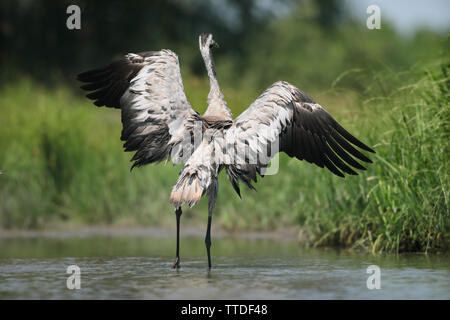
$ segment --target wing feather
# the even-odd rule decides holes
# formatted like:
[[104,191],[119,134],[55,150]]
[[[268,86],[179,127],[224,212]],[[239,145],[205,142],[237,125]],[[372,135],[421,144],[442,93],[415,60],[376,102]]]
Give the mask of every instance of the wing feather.
[[[364,162],[371,163],[372,161],[353,146],[374,153],[372,149],[356,138],[346,130],[329,114],[307,94],[288,83],[279,81],[275,83],[270,87],[245,111],[235,120],[233,125],[229,130],[229,135],[234,137],[227,140],[232,143],[235,150],[241,150],[245,145],[249,145],[249,150],[269,150],[270,158],[278,152],[284,152],[289,156],[315,164],[320,167],[325,167],[337,176],[344,177],[344,174],[355,175],[359,174],[353,169],[366,170],[354,157]],[[258,173],[263,166],[267,166],[267,162],[254,164],[246,162],[231,165],[227,167],[229,177],[233,186],[237,191],[237,177],[247,184],[251,180],[255,180],[253,167]],[[267,148],[274,143],[279,146],[278,151]],[[263,159],[260,154],[257,159]]]
[[[172,150],[182,150],[186,143],[192,151],[191,135],[195,121],[201,120],[197,113],[192,109],[185,95],[177,55],[169,50],[160,50],[127,55],[122,59],[116,61],[105,67],[84,72],[78,75],[78,80],[85,83],[81,88],[89,92],[86,96],[93,101],[96,106],[104,106],[112,108],[120,108],[122,113],[122,128],[121,140],[125,141],[124,146],[125,151],[137,151],[132,158],[134,162],[133,167],[161,161],[168,157],[175,163],[185,162],[185,158],[180,158],[178,154],[171,154]],[[184,153],[185,157],[190,153]]]

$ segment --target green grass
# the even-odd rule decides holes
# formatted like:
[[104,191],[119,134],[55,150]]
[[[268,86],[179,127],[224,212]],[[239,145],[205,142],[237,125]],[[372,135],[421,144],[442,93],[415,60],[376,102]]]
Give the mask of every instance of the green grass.
[[[357,178],[347,178],[344,182],[329,178],[329,187],[323,181],[311,188],[315,194],[322,193],[321,197],[314,196],[304,203],[311,205],[316,198],[316,205],[308,206],[307,212],[299,215],[300,223],[306,227],[304,231],[313,245],[349,245],[366,248],[374,252],[390,252],[447,250],[450,227],[448,195],[450,185],[449,172],[449,123],[450,119],[449,96],[449,64],[443,64],[439,70],[425,71],[415,82],[411,82],[412,73],[396,75],[392,74],[390,81],[385,74],[376,86],[376,91],[385,93],[366,100],[363,104],[365,110],[361,115],[368,120],[361,136],[375,144],[377,155],[373,157],[374,163],[365,174]],[[387,89],[393,83],[403,83],[402,87]]]
[[[350,131],[377,150],[373,164],[359,176],[342,179],[333,176],[327,171],[282,155],[279,174],[261,179],[256,186],[258,191],[243,190],[243,200],[238,199],[224,174],[220,178],[220,193],[213,219],[215,224],[230,230],[267,230],[297,225],[301,231],[300,237],[310,245],[350,246],[375,252],[430,251],[448,250],[449,222],[448,198],[449,186],[449,64],[427,70],[392,75],[387,71],[366,78],[366,92],[357,93],[339,89],[339,80],[330,92],[312,95]],[[88,100],[74,95],[62,87],[43,88],[27,79],[1,88],[0,95],[2,114],[0,121],[0,168],[8,171],[0,177],[0,226],[4,228],[40,228],[60,224],[96,224],[173,226],[175,218],[167,198],[181,168],[168,164],[151,165],[129,172],[131,153],[123,153],[120,139],[120,111],[94,107]],[[224,88],[224,93],[235,114],[239,113],[256,98],[261,90]],[[189,100],[200,112],[205,109],[207,82],[186,75],[185,85]],[[205,226],[207,204],[204,198],[197,207],[184,210],[182,222]],[[350,73],[344,77],[357,76]]]

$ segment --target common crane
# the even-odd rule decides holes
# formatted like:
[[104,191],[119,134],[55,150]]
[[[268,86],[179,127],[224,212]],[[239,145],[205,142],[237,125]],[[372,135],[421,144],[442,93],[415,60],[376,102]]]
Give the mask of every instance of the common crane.
[[123,127],[121,135],[125,151],[135,151],[132,168],[164,160],[184,165],[172,190],[170,200],[174,207],[176,218],[176,258],[173,268],[180,267],[179,243],[181,208],[184,203],[194,207],[206,192],[208,200],[208,217],[205,241],[209,268],[211,268],[210,248],[211,244],[211,222],[218,192],[218,175],[224,168],[235,191],[240,196],[239,180],[253,190],[252,182],[257,180],[257,174],[263,176],[270,159],[279,152],[284,152],[289,156],[325,167],[337,176],[344,177],[344,173],[351,175],[358,175],[351,167],[365,171],[365,168],[352,157],[371,164],[370,159],[360,152],[354,146],[373,153],[374,151],[349,133],[307,94],[285,81],[275,82],[240,115],[234,120],[218,84],[211,50],[217,46],[212,34],[204,33],[199,36],[200,51],[205,64],[210,83],[207,111],[202,115],[193,110],[185,95],[177,55],[169,50],[131,53],[105,67],[78,74],[78,80],[85,83],[81,88],[90,92],[87,96],[95,105],[121,109],[121,115]]

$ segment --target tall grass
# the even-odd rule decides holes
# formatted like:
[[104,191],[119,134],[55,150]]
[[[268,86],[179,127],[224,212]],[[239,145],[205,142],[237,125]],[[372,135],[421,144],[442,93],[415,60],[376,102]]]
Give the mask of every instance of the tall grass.
[[[314,192],[321,190],[324,194],[320,199],[320,205],[307,207],[310,211],[299,215],[300,223],[308,227],[303,231],[310,237],[310,243],[317,245],[349,245],[366,248],[374,252],[389,252],[447,250],[450,231],[450,222],[448,193],[450,188],[449,169],[449,132],[450,111],[449,104],[450,64],[441,64],[439,69],[425,70],[418,78],[410,72],[398,75],[381,76],[380,81],[374,80],[374,88],[368,90],[370,94],[380,93],[364,102],[365,108],[363,116],[370,120],[361,135],[374,144],[377,154],[367,173],[356,179],[347,179],[343,181],[329,180],[330,187],[318,186],[313,188]],[[397,88],[388,88],[394,83],[403,85]],[[305,203],[313,203],[311,199]]]
[[[237,197],[223,174],[220,178],[220,192],[213,223],[229,230],[267,229],[297,225],[301,231],[300,237],[311,245],[328,245],[351,246],[379,252],[447,250],[450,226],[448,204],[449,178],[449,104],[449,67],[446,63],[438,71],[435,67],[425,73],[411,72],[400,75],[377,75],[371,78],[367,91],[361,95],[349,92],[334,92],[318,95],[318,100],[350,131],[376,149],[377,153],[367,171],[356,177],[337,178],[324,170],[282,155],[279,174],[262,178],[256,186],[258,191],[243,190],[243,201]],[[0,103],[2,110],[0,121],[0,169],[8,170],[0,178],[0,225],[4,228],[39,228],[61,223],[79,224],[116,224],[174,226],[174,216],[168,202],[168,195],[180,169],[169,164],[151,165],[129,172],[131,154],[123,153],[120,140],[120,113],[116,110],[98,109],[82,98],[75,96],[63,88],[43,88],[33,82],[25,80],[0,89]],[[258,91],[224,88],[230,106],[242,106],[233,110],[236,115],[255,99]],[[205,105],[207,83],[187,76],[186,87],[189,100],[202,111]],[[200,225],[206,223],[206,201],[202,200],[198,206],[184,211],[183,222]]]

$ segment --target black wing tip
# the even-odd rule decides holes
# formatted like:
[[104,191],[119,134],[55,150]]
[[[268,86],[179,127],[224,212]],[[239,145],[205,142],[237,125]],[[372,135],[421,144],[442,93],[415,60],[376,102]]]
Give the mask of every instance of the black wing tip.
[[232,180],[231,183],[233,188],[238,195],[241,200],[242,198],[239,185],[237,181],[236,180]]
[[[376,153],[373,149],[369,147],[365,144],[357,139],[353,137],[352,138],[356,141],[352,141],[352,139],[347,139],[349,138],[344,136],[347,140],[356,146],[363,150],[374,154]],[[365,162],[370,162],[371,164],[371,161],[367,161]]]
[[372,153],[376,153],[373,149],[369,147],[351,134],[344,128],[335,120],[333,118],[333,128],[344,138],[351,143],[360,148],[364,150]]
[[[135,169],[133,168],[140,167],[141,165],[143,164],[141,164],[137,161],[135,161],[132,165],[130,169],[130,173],[133,173],[131,172]],[[131,161],[133,161],[132,159]]]
[[106,105],[103,101],[97,100],[95,102],[94,100],[94,105],[96,105],[98,107],[106,106]]
[[86,79],[87,78],[86,73],[88,72],[81,72],[83,73],[79,73],[76,77],[76,81],[77,80],[81,82],[87,82]]
[[76,77],[77,80],[81,82],[94,82],[98,76],[105,76],[109,74],[110,72],[110,66],[106,66],[98,68],[89,70],[79,73]]
[[360,146],[360,148],[366,151],[370,152],[374,154],[376,154],[375,150],[374,150],[366,145],[365,144],[361,144],[364,146]]
[[92,77],[93,73],[96,70],[90,70],[85,72],[79,73],[76,77],[76,79],[81,82],[85,82],[86,83],[91,82],[90,79]]
[[330,171],[333,173],[333,174],[339,177],[344,179],[345,177],[345,175],[343,173],[339,172]]
[[88,81],[89,75],[86,73],[88,72],[85,72],[78,74],[76,77],[77,80],[81,82],[90,82]]
[[352,139],[349,139],[349,137],[346,137],[344,136],[345,139],[361,149],[372,153],[375,153],[375,151],[369,147],[359,140],[352,136]]

